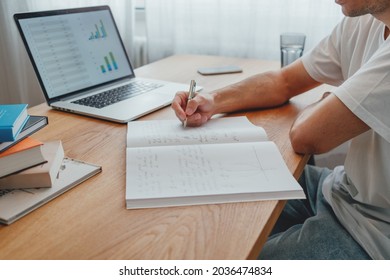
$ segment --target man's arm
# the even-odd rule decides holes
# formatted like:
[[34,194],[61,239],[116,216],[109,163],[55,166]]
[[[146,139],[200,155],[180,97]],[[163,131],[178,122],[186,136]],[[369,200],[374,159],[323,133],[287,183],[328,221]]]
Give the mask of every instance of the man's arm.
[[291,98],[296,95],[309,90],[319,85],[306,71],[301,61],[298,60],[293,63],[277,71],[271,71],[255,75],[240,82],[215,91],[211,93],[215,101],[215,109],[216,113],[222,113],[236,111],[244,109],[261,108],[267,108],[279,106],[284,104]]
[[327,152],[343,143],[368,130],[370,128],[355,115],[332,93],[325,93],[321,100],[303,110],[293,124],[290,131],[290,139],[295,152],[303,154],[319,154]]
[[184,92],[177,93],[173,101],[172,107],[175,112],[177,117],[182,121],[187,120],[187,124],[191,126],[198,126],[203,124],[209,120],[213,114],[232,112],[246,109],[261,108],[267,108],[279,106],[285,103],[292,97],[315,87],[320,84],[310,77],[306,71],[301,60],[298,60],[288,66],[276,71],[271,71],[255,75],[242,81],[214,91],[208,94],[201,93],[196,95],[196,97],[187,103],[188,93]]

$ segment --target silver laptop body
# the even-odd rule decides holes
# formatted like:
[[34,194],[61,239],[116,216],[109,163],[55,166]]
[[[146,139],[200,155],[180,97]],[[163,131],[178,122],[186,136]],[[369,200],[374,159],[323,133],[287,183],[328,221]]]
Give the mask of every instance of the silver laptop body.
[[15,20],[47,102],[52,108],[122,123],[133,120],[170,104],[176,91],[187,90],[189,85],[156,80],[136,78],[111,12],[108,6],[93,7],[14,14]]

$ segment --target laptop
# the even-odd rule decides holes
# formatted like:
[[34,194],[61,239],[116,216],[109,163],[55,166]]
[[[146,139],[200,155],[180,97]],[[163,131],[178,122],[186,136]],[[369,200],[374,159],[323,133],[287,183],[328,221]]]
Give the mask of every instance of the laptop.
[[127,55],[109,6],[91,7],[15,14],[14,18],[48,104],[53,108],[65,111],[94,117],[121,123],[126,123],[170,104],[176,92],[189,89],[189,85],[158,80],[143,79],[135,76],[131,63]]

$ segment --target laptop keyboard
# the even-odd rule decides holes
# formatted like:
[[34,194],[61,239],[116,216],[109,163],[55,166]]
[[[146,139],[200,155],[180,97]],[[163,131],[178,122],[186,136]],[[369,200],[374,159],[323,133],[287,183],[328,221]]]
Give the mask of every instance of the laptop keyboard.
[[126,85],[113,89],[94,95],[83,98],[78,100],[72,101],[72,103],[97,108],[102,108],[135,96],[152,90],[160,87],[163,85],[159,84],[141,81],[137,81]]

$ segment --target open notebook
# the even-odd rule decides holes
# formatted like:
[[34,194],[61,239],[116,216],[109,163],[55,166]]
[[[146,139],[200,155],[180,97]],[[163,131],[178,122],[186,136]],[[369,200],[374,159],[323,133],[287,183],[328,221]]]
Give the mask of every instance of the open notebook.
[[294,199],[305,198],[304,192],[287,167],[276,145],[268,139],[265,130],[250,123],[246,117],[214,118],[203,126],[194,128],[184,128],[178,120],[144,121],[128,122],[126,158],[126,204],[128,209],[190,205],[224,203],[265,200]]

